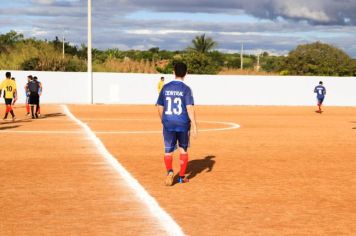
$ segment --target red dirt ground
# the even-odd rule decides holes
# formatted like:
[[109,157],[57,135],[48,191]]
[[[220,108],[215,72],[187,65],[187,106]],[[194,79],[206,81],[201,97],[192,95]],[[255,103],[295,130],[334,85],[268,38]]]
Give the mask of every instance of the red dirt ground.
[[[161,133],[127,134],[97,133],[107,148],[146,189],[189,235],[353,235],[356,230],[356,125],[356,108],[343,108],[327,107],[322,115],[318,114],[310,107],[258,107],[202,106],[197,108],[197,119],[201,121],[226,121],[239,123],[242,128],[233,130],[202,132],[191,142],[189,171],[191,180],[186,184],[177,184],[171,187],[164,186],[163,142]],[[3,148],[0,158],[0,235],[155,235],[163,233],[154,219],[150,219],[143,206],[136,201],[121,179],[103,160],[75,123],[57,114],[48,118],[31,122],[0,124]],[[76,106],[69,107],[75,116],[87,123],[95,131],[160,131],[161,127],[155,106]],[[79,134],[28,134],[10,133],[22,130],[76,130]],[[200,129],[227,127],[223,125],[199,122]],[[44,113],[60,113],[61,109],[55,106],[42,107]],[[175,156],[175,166],[178,171],[177,154]]]
[[[38,120],[23,119],[14,123],[8,122],[0,122],[1,143],[0,166],[0,236],[8,236],[74,235],[164,235],[164,232],[157,223],[145,209],[144,205],[138,201],[133,192],[127,188],[121,177],[111,168],[92,145],[78,125],[63,115],[62,110],[59,106],[43,106],[43,111],[46,117]],[[10,133],[16,131],[79,131],[74,134],[45,134],[23,133]],[[24,116],[24,109],[15,109],[18,117]]]
[[[329,108],[321,115],[314,112],[313,107],[197,107],[197,120],[232,121],[241,125],[240,129],[228,131],[200,133],[198,139],[192,141],[190,152],[190,171],[193,175],[189,184],[167,187],[163,186],[165,172],[163,162],[163,153],[162,138],[160,134],[123,135],[97,134],[108,149],[140,182],[176,220],[188,235],[353,235],[356,231],[356,129],[356,108]],[[86,121],[93,130],[161,130],[157,115],[156,108],[152,106],[70,106],[71,110],[81,119],[92,118]],[[110,120],[111,119],[143,119],[134,121]],[[206,128],[206,124],[201,123],[200,128]],[[209,166],[214,168],[208,173]],[[101,118],[108,119],[101,122]],[[175,158],[177,164],[177,154]]]

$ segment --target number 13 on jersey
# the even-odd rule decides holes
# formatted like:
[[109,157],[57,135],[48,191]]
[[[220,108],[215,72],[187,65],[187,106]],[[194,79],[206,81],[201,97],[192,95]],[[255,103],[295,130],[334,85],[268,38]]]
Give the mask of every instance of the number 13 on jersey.
[[182,101],[180,97],[177,97],[173,99],[170,97],[166,97],[167,105],[167,110],[165,112],[166,115],[178,115],[182,114]]

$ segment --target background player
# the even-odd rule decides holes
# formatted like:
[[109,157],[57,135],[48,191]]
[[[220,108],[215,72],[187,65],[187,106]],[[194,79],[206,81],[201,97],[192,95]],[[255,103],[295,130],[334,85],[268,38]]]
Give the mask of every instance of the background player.
[[28,80],[26,85],[25,86],[26,102],[26,108],[27,116],[30,116],[30,110],[29,97],[30,93],[28,89],[28,83],[33,80],[33,79],[32,75],[28,75],[27,77],[27,81]]
[[314,92],[315,93],[317,93],[318,109],[317,113],[322,113],[321,107],[323,103],[326,93],[326,90],[324,86],[323,87],[323,83],[324,82],[320,81],[318,86],[315,87]]
[[165,85],[160,92],[157,102],[158,112],[163,125],[163,132],[165,151],[164,160],[167,172],[167,176],[165,182],[167,186],[171,186],[173,184],[174,174],[172,165],[173,159],[173,153],[178,143],[180,154],[180,169],[178,183],[184,183],[189,181],[185,176],[185,174],[188,162],[188,154],[187,152],[189,144],[191,125],[193,134],[195,137],[197,134],[197,129],[194,111],[194,101],[191,89],[186,85],[183,82],[187,72],[187,66],[183,63],[178,63],[174,65],[175,80]]
[[41,115],[40,100],[42,93],[42,88],[43,90],[42,84],[39,80],[38,82],[38,79],[35,75],[33,78],[39,85],[38,93],[39,97],[38,104],[37,103],[36,113],[38,116],[39,118]]
[[[37,77],[33,77],[33,80],[32,80],[26,84],[25,90],[29,92],[29,102],[31,109],[32,120],[33,119],[38,118],[39,106],[39,98],[42,92],[41,84],[37,81]],[[34,106],[36,106],[36,112],[34,112]]]
[[[12,104],[12,106],[14,106],[18,98],[17,91],[16,89],[14,92],[14,98]],[[14,81],[15,81],[16,84],[16,79],[14,77],[10,78]]]
[[166,79],[163,77],[161,77],[157,87],[158,91],[158,93],[160,93],[165,83],[164,80]]
[[10,72],[6,72],[6,78],[0,85],[0,95],[4,89],[5,93],[4,96],[6,107],[5,115],[3,119],[6,120],[9,112],[11,113],[13,121],[16,119],[15,115],[12,108],[12,100],[14,99],[14,95],[16,95],[16,91],[17,89],[15,80],[12,80],[11,78],[11,74]]

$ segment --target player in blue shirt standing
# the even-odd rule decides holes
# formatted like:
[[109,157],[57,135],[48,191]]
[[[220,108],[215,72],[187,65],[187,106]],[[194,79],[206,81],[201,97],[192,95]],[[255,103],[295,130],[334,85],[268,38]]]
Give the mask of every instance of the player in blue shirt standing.
[[188,163],[188,153],[187,151],[189,146],[190,130],[195,138],[197,135],[197,128],[194,109],[194,101],[191,89],[183,82],[187,72],[187,66],[183,63],[176,63],[174,67],[175,80],[165,85],[160,92],[157,102],[158,112],[163,125],[163,132],[165,151],[164,161],[167,171],[167,175],[165,183],[168,187],[173,184],[174,174],[172,166],[173,158],[173,153],[177,147],[177,143],[180,151],[180,169],[178,183],[184,183],[188,182],[188,178],[184,177]]
[[321,107],[324,100],[326,94],[326,90],[324,86],[323,87],[323,83],[324,82],[320,81],[318,86],[315,87],[314,92],[315,93],[317,93],[318,109],[317,113],[322,113]]

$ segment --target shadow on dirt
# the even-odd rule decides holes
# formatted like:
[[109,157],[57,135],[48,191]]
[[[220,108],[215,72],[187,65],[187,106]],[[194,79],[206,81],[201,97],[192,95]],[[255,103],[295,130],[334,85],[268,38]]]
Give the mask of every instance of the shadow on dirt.
[[[212,155],[209,155],[202,159],[198,159],[189,161],[188,164],[187,168],[186,173],[187,178],[190,180],[194,178],[199,174],[203,173],[203,172],[207,173],[212,171],[216,161],[214,160],[212,160],[216,157]],[[180,173],[177,173],[174,178],[174,182],[175,184],[178,182],[179,174]]]
[[14,129],[22,126],[18,125],[13,125],[15,126],[10,126],[0,127],[0,131],[2,131],[10,129]]
[[27,123],[32,121],[28,119],[18,119],[14,121],[10,120],[5,121],[1,122],[0,123],[2,125],[10,124]]
[[51,118],[58,117],[62,117],[66,115],[62,113],[50,113],[48,114],[43,114],[41,115],[41,119]]

